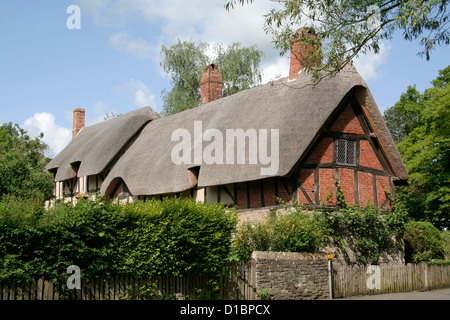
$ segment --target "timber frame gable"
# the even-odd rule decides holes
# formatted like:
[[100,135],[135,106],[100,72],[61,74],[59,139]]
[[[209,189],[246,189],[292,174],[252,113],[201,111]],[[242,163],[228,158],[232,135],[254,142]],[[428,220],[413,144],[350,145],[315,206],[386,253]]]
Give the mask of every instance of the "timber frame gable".
[[[389,209],[392,198],[395,193],[395,177],[393,168],[381,147],[381,142],[369,122],[362,106],[359,102],[355,93],[360,88],[354,88],[346,96],[317,133],[315,138],[293,170],[299,172],[298,195],[299,203],[312,206],[338,206],[337,193],[342,192],[347,203],[363,206],[370,200],[376,208],[382,208]],[[342,150],[350,154],[351,161],[340,161]],[[362,189],[366,192],[372,193],[372,197],[360,196]],[[351,149],[339,147],[340,143],[344,144],[348,141]],[[334,186],[330,182],[335,181]]]

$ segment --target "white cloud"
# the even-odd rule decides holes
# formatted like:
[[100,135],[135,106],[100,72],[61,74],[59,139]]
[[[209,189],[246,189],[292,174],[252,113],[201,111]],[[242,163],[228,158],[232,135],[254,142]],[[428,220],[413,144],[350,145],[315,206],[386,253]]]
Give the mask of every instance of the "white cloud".
[[88,111],[86,114],[86,126],[90,126],[97,123],[105,121],[105,119],[109,113],[115,114],[115,110],[108,110],[108,106],[105,102],[101,101],[96,101],[98,102],[95,102],[92,109],[90,108],[86,110],[93,110],[94,114],[92,116]]
[[33,116],[26,119],[24,123],[21,127],[28,131],[30,136],[38,136],[41,132],[45,135],[41,140],[49,146],[49,150],[45,151],[47,156],[54,156],[60,152],[64,148],[65,148],[72,138],[72,133],[70,129],[58,126],[55,122],[55,116],[51,113],[45,112],[40,113],[35,113]]
[[151,93],[147,86],[141,81],[134,79],[130,79],[123,85],[113,88],[113,92],[117,95],[126,95],[130,96],[130,100],[132,104],[138,107],[142,107],[149,106],[156,111],[156,104],[155,95]]
[[159,54],[157,47],[148,42],[143,39],[139,38],[136,39],[132,37],[126,32],[119,32],[111,35],[109,39],[109,43],[117,50],[125,52],[130,55],[137,57],[141,59],[150,59],[155,57],[155,54]]
[[178,39],[184,40],[201,41],[211,44],[218,42],[228,45],[238,41],[244,46],[255,45],[265,53],[264,62],[268,65],[276,63],[279,57],[277,51],[273,47],[271,36],[266,34],[263,29],[264,21],[264,14],[268,13],[270,9],[279,6],[278,2],[264,1],[259,1],[243,6],[238,5],[229,11],[225,9],[223,0],[199,0],[195,1],[175,0],[168,1],[156,0],[151,1],[145,0],[78,0],[82,9],[93,16],[98,22],[111,21],[117,21],[116,28],[128,22],[144,21],[149,28],[154,28],[159,34],[159,40],[150,42],[143,34],[138,35],[129,30],[117,32],[111,35],[109,39],[110,44],[116,49],[127,53],[135,57],[148,59],[152,57],[159,63],[161,45],[171,46]]
[[140,81],[134,79],[130,79],[127,84],[133,92],[134,94],[134,104],[138,106],[139,107],[144,107],[146,106],[155,107],[156,103],[155,102],[155,96],[149,92],[149,90],[145,84]]
[[380,50],[378,54],[376,54],[372,51],[365,55],[362,55],[354,60],[354,65],[362,77],[365,81],[382,78],[382,74],[380,72],[379,67],[386,62],[390,51],[392,47],[391,43],[388,41],[380,41]]
[[290,60],[288,55],[288,57],[280,57],[272,63],[267,66],[268,67],[263,68],[262,73],[263,73],[262,82],[263,84],[289,75]]

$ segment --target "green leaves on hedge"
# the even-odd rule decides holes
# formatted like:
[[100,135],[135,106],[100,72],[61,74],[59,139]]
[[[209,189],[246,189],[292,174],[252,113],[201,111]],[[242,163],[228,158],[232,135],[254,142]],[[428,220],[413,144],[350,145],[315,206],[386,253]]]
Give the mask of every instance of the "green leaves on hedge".
[[231,238],[236,222],[236,213],[219,204],[212,205],[196,203],[193,199],[174,199],[152,200],[125,205],[116,205],[106,202],[80,200],[77,205],[61,204],[47,211],[37,207],[30,201],[16,201],[12,200],[0,202],[0,281],[26,281],[43,277],[49,279],[65,280],[67,266],[77,265],[81,268],[82,276],[87,278],[98,277],[104,278],[116,274],[130,274],[143,277],[160,274],[167,275],[182,275],[192,273],[214,273],[220,271],[224,261],[228,257]]

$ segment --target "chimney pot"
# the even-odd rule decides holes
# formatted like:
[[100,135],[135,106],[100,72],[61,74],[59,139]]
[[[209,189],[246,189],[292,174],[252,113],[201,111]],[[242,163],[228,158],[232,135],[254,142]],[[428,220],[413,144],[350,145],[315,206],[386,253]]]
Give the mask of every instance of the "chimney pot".
[[206,66],[201,78],[200,83],[201,101],[201,105],[205,104],[212,101],[222,98],[223,81],[221,73],[218,67],[214,63]]
[[73,111],[73,140],[79,132],[85,127],[85,109],[79,108],[75,108]]
[[309,67],[315,67],[321,65],[321,56],[320,51],[321,47],[321,43],[314,30],[310,28],[300,28],[296,33],[292,40],[291,45],[290,68],[289,76],[289,80],[293,80],[297,78],[299,72],[303,69]]

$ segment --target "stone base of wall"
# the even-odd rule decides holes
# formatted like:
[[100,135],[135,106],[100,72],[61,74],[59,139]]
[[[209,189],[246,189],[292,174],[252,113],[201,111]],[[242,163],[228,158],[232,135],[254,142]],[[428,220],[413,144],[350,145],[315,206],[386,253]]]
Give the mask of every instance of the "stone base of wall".
[[253,278],[252,281],[257,294],[262,290],[267,291],[271,298],[277,300],[302,300],[325,299],[329,298],[328,273],[327,256],[323,254],[295,253],[284,252],[253,252],[252,257]]
[[[248,209],[238,210],[238,223],[258,223],[262,222],[272,214],[271,210],[277,214],[284,213],[287,211],[281,206],[273,206],[269,207],[266,207],[254,209]],[[319,252],[323,255],[332,254],[334,255],[333,264],[351,265],[357,263],[356,253],[351,250],[349,245],[344,252],[338,247],[333,245],[329,245],[320,249]],[[379,257],[378,264],[389,264],[394,265],[401,264],[405,264],[405,254],[403,241],[401,240],[392,239],[396,244],[394,249],[389,252],[383,252]],[[305,211],[306,215],[307,214],[312,212]]]
[[237,215],[239,224],[240,223],[244,223],[248,222],[253,223],[258,223],[262,222],[271,215],[270,214],[270,213],[272,209],[277,210],[277,211],[283,208],[280,206],[272,206],[270,207],[266,207],[251,209],[244,209],[238,210]]

